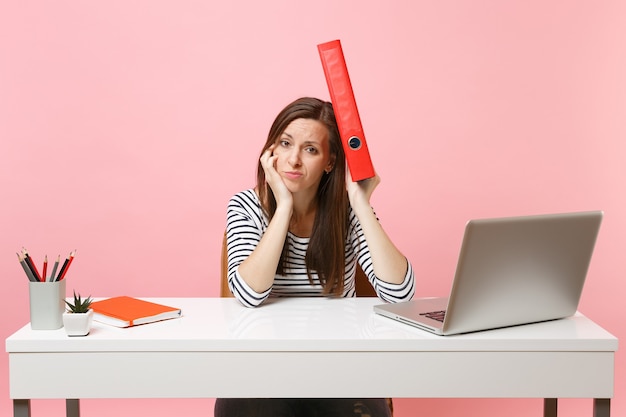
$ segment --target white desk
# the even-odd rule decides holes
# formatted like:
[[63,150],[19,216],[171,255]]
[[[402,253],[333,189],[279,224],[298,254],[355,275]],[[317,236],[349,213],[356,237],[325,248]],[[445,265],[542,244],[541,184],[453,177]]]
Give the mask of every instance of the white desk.
[[[373,298],[336,299],[289,298],[276,300],[256,309],[243,308],[235,299],[205,298],[170,298],[151,300],[182,308],[184,318],[125,329],[120,329],[96,323],[88,337],[67,338],[63,329],[51,331],[31,331],[29,324],[6,339],[6,349],[9,354],[10,397],[14,400],[14,417],[30,416],[30,399],[66,398],[68,416],[79,416],[79,398],[198,398],[231,397],[378,397],[544,398],[544,415],[556,416],[557,398],[594,398],[594,416],[609,417],[614,384],[614,356],[618,343],[616,338],[580,314],[563,320],[456,336],[435,336],[377,315],[371,309],[380,300]],[[73,384],[62,376],[72,374],[74,369],[94,375],[87,383]]]

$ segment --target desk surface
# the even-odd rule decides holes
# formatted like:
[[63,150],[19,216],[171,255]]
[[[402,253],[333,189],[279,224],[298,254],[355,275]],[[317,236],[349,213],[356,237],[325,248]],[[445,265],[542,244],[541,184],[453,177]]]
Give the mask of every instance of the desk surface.
[[148,300],[182,308],[183,318],[129,328],[121,329],[95,322],[91,332],[87,337],[69,338],[62,329],[51,331],[33,331],[26,325],[6,340],[6,352],[137,351],[267,351],[339,350],[348,351],[379,350],[390,351],[494,351],[520,350],[531,351],[616,351],[618,342],[615,337],[579,313],[569,318],[548,322],[445,337],[433,335],[419,329],[379,316],[373,312],[372,306],[382,302],[376,298],[330,299],[306,298],[293,298],[275,299],[260,307],[252,309],[243,307],[235,299],[213,298],[153,298]]
[[[63,329],[48,331],[32,331],[28,324],[5,340],[9,361],[11,398],[160,398],[240,397],[370,397],[613,398],[614,356],[618,343],[616,338],[581,314],[555,321],[454,336],[437,336],[375,314],[371,306],[381,302],[375,298],[331,299],[301,298],[276,299],[256,309],[245,308],[233,299],[203,298],[163,298],[150,300],[182,308],[183,318],[124,329],[96,323],[88,337],[67,338]],[[59,377],[73,368],[84,369],[97,376],[85,385],[59,384]]]

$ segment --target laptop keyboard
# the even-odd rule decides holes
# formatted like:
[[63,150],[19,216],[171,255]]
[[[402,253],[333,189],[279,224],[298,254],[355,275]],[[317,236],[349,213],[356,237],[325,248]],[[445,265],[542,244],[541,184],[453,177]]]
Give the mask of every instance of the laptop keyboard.
[[441,322],[445,321],[444,320],[445,315],[446,311],[444,310],[439,310],[441,311],[437,311],[421,313],[419,314],[421,315],[431,319]]

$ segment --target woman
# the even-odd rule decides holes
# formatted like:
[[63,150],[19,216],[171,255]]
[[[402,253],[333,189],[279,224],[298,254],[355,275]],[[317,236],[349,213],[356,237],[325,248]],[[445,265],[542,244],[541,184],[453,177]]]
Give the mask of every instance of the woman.
[[[312,98],[301,98],[288,105],[278,115],[271,128],[259,160],[256,188],[240,192],[230,200],[227,213],[228,282],[231,292],[246,307],[257,307],[270,296],[326,296],[355,297],[354,281],[357,260],[380,298],[390,302],[405,301],[412,298],[414,291],[414,278],[411,265],[393,244],[382,228],[370,204],[371,195],[380,181],[379,176],[356,183],[352,181],[346,169],[345,159],[331,103]],[[217,399],[215,416],[260,415],[251,411],[262,403],[263,415],[278,415],[287,409],[298,415],[342,416],[371,413],[372,417],[389,415],[385,400],[227,400]],[[352,410],[347,415],[341,408]]]

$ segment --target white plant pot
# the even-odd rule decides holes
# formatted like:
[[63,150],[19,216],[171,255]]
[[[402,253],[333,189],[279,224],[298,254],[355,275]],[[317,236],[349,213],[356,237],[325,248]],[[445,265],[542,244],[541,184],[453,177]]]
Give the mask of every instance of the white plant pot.
[[93,310],[91,309],[86,313],[81,313],[63,312],[63,323],[67,336],[84,336],[88,335],[90,331],[93,318]]

